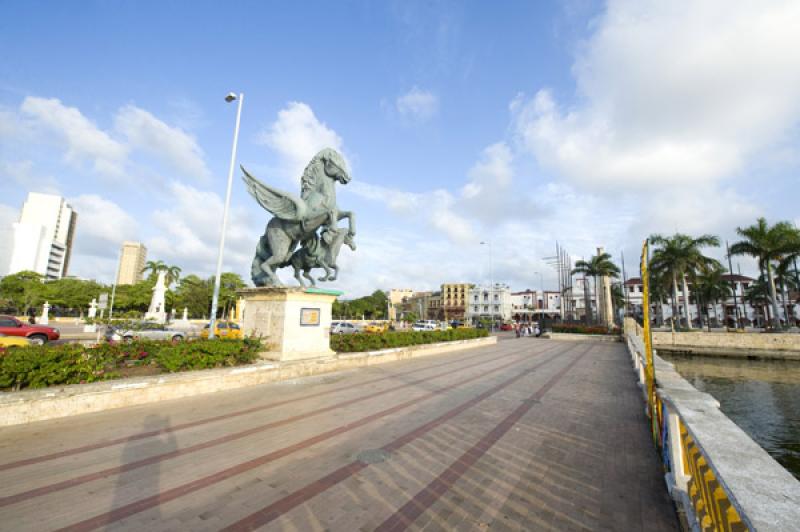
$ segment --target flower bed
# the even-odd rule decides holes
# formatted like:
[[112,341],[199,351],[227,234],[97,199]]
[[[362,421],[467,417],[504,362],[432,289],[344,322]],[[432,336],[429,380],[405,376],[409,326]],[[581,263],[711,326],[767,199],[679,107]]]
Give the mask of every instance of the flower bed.
[[330,347],[337,352],[360,352],[399,347],[487,337],[489,332],[484,329],[450,329],[445,331],[391,331],[378,334],[361,333],[337,335],[331,336]]
[[257,359],[261,346],[258,340],[247,339],[243,340],[199,340],[176,343],[168,341],[143,341],[121,344],[103,344],[89,348],[76,344],[33,346],[10,349],[0,356],[0,389],[15,391],[26,388],[40,388],[55,385],[84,383],[117,378],[133,374],[146,374],[215,368],[251,363]]
[[617,335],[621,334],[619,328],[613,328],[610,330],[602,326],[591,326],[576,324],[554,324],[551,328],[553,333],[587,334],[600,335]]

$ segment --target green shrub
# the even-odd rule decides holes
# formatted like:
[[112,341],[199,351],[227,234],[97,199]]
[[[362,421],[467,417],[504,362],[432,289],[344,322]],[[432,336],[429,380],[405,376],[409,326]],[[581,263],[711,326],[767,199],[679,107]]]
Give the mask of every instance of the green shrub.
[[154,358],[156,363],[162,368],[169,372],[205,369],[234,366],[254,362],[258,357],[260,345],[257,341],[247,339],[243,341],[221,340],[187,342],[170,345],[158,351]]
[[380,334],[358,333],[354,334],[332,335],[330,344],[332,349],[337,352],[359,352],[434,343],[488,337],[488,331],[484,329],[449,329],[444,331],[390,331]]
[[55,385],[85,383],[120,377],[118,370],[133,365],[150,365],[167,372],[223,367],[251,363],[257,359],[262,344],[256,339],[239,340],[198,340],[175,343],[168,341],[141,341],[119,344],[103,344],[90,348],[75,344],[33,346],[10,349],[0,356],[0,389],[40,388]]
[[615,327],[610,330],[602,326],[593,325],[569,324],[553,324],[551,328],[553,333],[589,334],[606,335],[616,335],[620,334],[620,329]]

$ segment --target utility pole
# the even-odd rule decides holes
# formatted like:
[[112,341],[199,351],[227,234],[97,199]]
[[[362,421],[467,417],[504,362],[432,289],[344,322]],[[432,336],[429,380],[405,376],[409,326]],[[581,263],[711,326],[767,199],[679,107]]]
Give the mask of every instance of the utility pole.
[[734,273],[733,271],[730,250],[729,245],[726,239],[727,260],[728,259],[730,275],[731,275],[731,284],[733,292],[735,310],[736,328],[737,329],[743,328],[740,315],[737,297],[736,284],[733,278]]
[[622,287],[624,298],[625,304],[625,308],[623,314],[623,319],[628,316],[629,308],[628,290],[626,285],[627,281],[625,263],[624,255],[624,251],[621,251],[621,259],[623,279],[623,283]]

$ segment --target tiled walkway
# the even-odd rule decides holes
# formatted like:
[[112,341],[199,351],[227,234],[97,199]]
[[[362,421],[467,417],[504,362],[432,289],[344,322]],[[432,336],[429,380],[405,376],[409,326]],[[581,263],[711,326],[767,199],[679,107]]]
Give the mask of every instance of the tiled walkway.
[[675,530],[677,525],[647,428],[640,396],[622,344],[576,343],[524,338],[507,340],[494,346],[312,378],[20,426],[0,429],[0,530],[244,530],[330,531],[383,530]]

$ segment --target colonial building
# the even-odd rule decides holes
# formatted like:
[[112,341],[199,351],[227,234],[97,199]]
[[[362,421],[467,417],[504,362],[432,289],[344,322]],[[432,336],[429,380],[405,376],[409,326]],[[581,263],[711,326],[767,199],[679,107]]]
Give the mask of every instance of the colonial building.
[[510,295],[513,319],[517,321],[534,321],[543,317],[554,318],[560,314],[560,294],[556,291],[546,291],[526,289],[525,291],[515,292]]
[[[702,314],[710,316],[712,322],[734,328],[738,320],[746,326],[764,326],[772,312],[771,308],[755,308],[744,299],[744,295],[755,279],[737,274],[724,274],[723,279],[731,284],[733,291],[724,301],[710,302]],[[628,311],[636,316],[642,316],[643,286],[640,278],[631,278],[625,284],[625,293]],[[671,292],[669,296],[661,302],[651,301],[651,310],[654,321],[658,324],[669,321],[673,315]],[[700,310],[692,292],[692,284],[688,283],[689,298],[688,305],[692,325],[696,327],[700,325]],[[678,315],[685,324],[684,295],[681,283],[678,283]],[[790,323],[800,314],[795,299],[787,298]],[[786,322],[786,307],[783,296],[778,292],[779,319]]]
[[483,319],[487,319],[495,321],[510,321],[512,317],[512,302],[510,289],[506,284],[496,283],[492,286],[476,286],[471,288],[468,294],[465,318],[467,322],[474,323]]
[[414,295],[414,291],[411,289],[390,289],[388,294],[389,306],[389,320],[397,320],[402,310],[402,305],[405,299],[410,298]]
[[469,283],[446,283],[441,285],[442,308],[443,314],[442,319],[447,321],[460,320],[464,320],[466,307],[466,302],[470,288],[475,286]]

